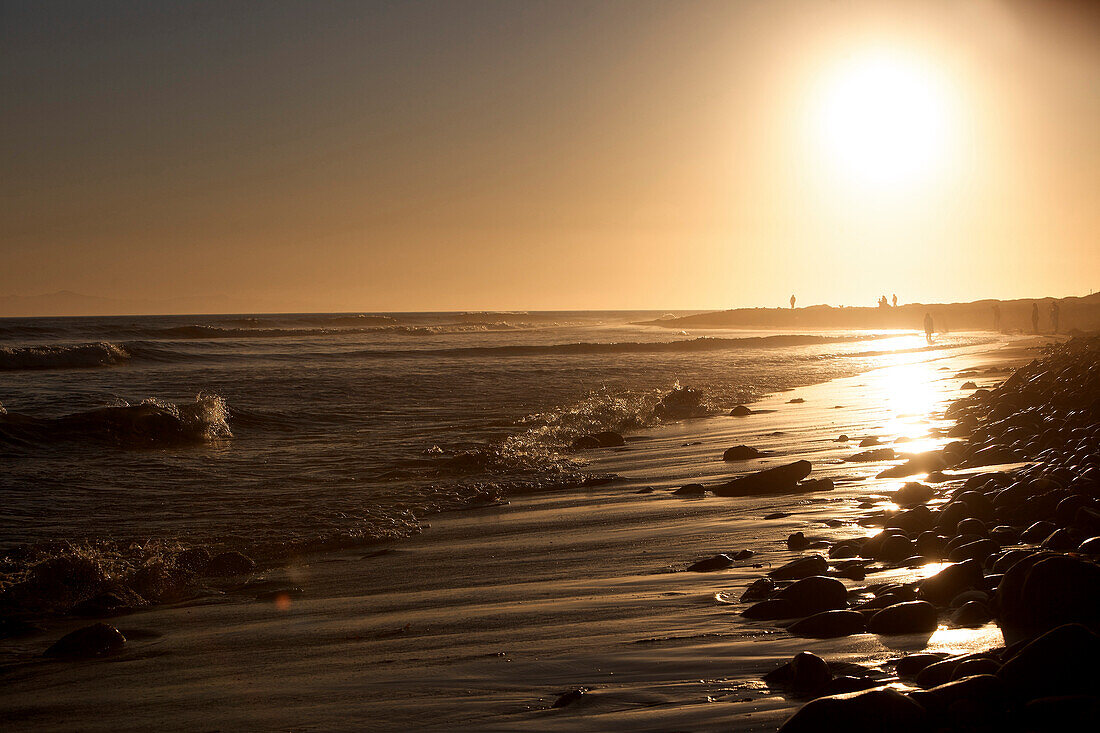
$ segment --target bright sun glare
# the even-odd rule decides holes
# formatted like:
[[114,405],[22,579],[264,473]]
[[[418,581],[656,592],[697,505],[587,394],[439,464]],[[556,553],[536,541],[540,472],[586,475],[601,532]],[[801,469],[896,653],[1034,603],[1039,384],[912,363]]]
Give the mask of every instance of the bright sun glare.
[[952,111],[946,86],[937,71],[927,63],[899,52],[876,50],[851,56],[830,70],[819,88],[812,120],[817,146],[831,167],[850,183],[874,189],[907,188],[927,181],[947,163],[952,131]]

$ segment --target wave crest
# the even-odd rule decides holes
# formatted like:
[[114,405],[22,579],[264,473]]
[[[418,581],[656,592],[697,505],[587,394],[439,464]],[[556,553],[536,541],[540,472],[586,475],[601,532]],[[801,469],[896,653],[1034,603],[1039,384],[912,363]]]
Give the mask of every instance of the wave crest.
[[122,346],[107,342],[70,345],[44,345],[20,347],[0,347],[0,370],[11,371],[63,368],[88,368],[108,366],[125,362],[130,359],[130,355]]
[[207,442],[232,435],[228,422],[229,413],[225,400],[217,395],[199,393],[194,402],[177,404],[152,398],[133,405],[126,403],[76,413],[57,418],[40,418],[11,412],[0,414],[0,441],[26,447],[67,440],[108,442],[125,447],[157,446]]

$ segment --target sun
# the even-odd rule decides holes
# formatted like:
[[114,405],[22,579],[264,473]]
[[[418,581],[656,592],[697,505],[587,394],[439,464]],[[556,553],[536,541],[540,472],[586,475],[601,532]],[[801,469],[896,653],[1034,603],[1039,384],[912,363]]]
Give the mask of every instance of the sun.
[[878,190],[903,189],[928,181],[949,162],[953,124],[949,88],[935,67],[923,60],[898,51],[877,49],[851,55],[826,71],[817,88],[810,118],[815,147],[819,150],[829,168],[850,184]]

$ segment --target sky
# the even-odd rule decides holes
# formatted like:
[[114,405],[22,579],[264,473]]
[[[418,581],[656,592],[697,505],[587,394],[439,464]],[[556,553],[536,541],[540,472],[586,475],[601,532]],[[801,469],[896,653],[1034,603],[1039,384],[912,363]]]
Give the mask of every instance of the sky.
[[70,291],[109,298],[224,303],[259,311],[385,311],[503,309],[709,309],[815,303],[873,305],[880,294],[898,294],[900,302],[1084,295],[1100,287],[1100,13],[1092,2],[1001,0],[927,2],[555,0],[403,2],[11,2],[0,0],[0,296]]

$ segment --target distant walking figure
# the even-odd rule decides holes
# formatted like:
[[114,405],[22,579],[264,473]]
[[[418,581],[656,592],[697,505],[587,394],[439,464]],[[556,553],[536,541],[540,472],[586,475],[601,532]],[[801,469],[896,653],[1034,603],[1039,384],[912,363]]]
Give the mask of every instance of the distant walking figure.
[[924,328],[927,342],[932,343],[933,323],[933,319],[930,313],[926,313],[924,317]]
[[796,297],[792,294],[790,298],[790,306],[793,310],[794,309],[796,301]]
[[1033,332],[1038,335],[1039,315],[1039,310],[1037,302],[1034,302],[1032,310],[1031,318],[1033,326]]
[[1060,310],[1057,301],[1052,301],[1049,307],[1050,320],[1053,333],[1057,335],[1059,328],[1059,322]]
[[897,295],[893,293],[892,298],[892,306],[896,308],[897,306]]
[[993,329],[998,332],[1002,331],[1001,330],[1001,314],[999,304],[995,303],[992,307],[993,315]]

